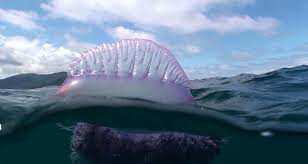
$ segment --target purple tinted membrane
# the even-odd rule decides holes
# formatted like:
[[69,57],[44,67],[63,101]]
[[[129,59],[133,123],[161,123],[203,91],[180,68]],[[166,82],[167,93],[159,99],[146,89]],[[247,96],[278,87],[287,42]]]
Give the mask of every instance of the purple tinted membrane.
[[[171,80],[190,88],[190,83],[185,73],[173,55],[165,48],[150,40],[144,39],[125,39],[115,43],[106,44],[106,43],[82,53],[81,57],[75,60],[70,66],[70,70],[69,74],[73,76],[88,74],[104,74],[117,76],[121,76],[121,72],[126,72],[134,76],[138,77],[147,77],[151,74],[159,74],[162,76],[158,78],[163,80],[167,72],[172,72],[180,76],[174,76],[182,78],[178,79]],[[162,71],[162,73],[156,72],[155,71],[160,71],[159,67],[162,67],[162,63],[167,66]],[[169,69],[176,69],[174,70],[169,71]],[[167,64],[161,62],[163,62],[169,63]]]

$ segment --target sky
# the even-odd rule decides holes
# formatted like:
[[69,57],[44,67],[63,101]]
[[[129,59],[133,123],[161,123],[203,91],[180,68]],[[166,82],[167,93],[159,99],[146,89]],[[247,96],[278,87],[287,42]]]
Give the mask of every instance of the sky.
[[112,42],[127,38],[144,38],[153,40],[169,49],[183,68],[190,79],[196,79],[221,76],[232,76],[243,73],[251,73],[260,74],[280,68],[308,64],[308,1],[302,0],[293,1],[288,0],[177,0],[62,0],[0,0],[0,78],[22,73],[50,73],[62,71],[68,71],[68,65],[80,53],[97,45],[107,42]]

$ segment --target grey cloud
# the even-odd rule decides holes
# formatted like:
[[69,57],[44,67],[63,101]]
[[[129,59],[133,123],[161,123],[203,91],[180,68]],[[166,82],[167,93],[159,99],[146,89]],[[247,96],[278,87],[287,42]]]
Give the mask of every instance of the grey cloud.
[[2,48],[4,49],[0,49],[0,64],[1,66],[6,65],[21,66],[22,64],[22,63],[13,58],[10,54],[12,51],[9,49]]
[[17,61],[10,57],[6,57],[8,58],[0,58],[0,65],[11,65],[18,66],[22,66],[23,64]]

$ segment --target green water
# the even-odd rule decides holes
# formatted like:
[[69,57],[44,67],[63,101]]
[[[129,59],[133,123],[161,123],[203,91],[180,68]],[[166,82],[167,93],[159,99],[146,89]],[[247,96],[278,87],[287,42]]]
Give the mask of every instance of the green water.
[[262,163],[271,164],[278,163],[276,164],[308,163],[308,140],[306,134],[286,133],[276,133],[271,137],[262,137],[259,132],[249,132],[241,130],[217,121],[202,117],[181,113],[144,110],[137,108],[124,108],[118,109],[111,108],[107,109],[84,109],[79,111],[69,112],[63,112],[41,118],[41,120],[22,128],[11,134],[0,137],[0,164],[19,164],[23,163],[48,164],[71,164],[70,153],[70,142],[71,132],[62,129],[55,124],[60,123],[69,126],[79,122],[86,122],[99,124],[110,127],[119,128],[132,131],[177,131],[186,132],[194,134],[224,137],[227,141],[223,147],[221,153],[214,159],[213,164],[237,163],[244,164],[258,164]]

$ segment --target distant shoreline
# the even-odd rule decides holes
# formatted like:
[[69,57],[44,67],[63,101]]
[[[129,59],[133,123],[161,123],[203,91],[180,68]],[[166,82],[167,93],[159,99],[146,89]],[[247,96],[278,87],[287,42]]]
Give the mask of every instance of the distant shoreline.
[[[20,74],[12,76],[2,79],[0,79],[0,89],[29,89],[40,88],[48,86],[57,86],[61,85],[66,78],[68,73],[64,72],[56,72],[58,73],[44,74],[38,74],[32,73]],[[198,79],[190,80],[193,81],[206,80],[213,79],[234,78],[238,77],[239,76],[246,76],[249,78],[263,77],[268,75],[283,72],[294,71],[298,71],[308,69],[308,65],[300,65],[302,66],[298,66],[289,68],[282,68],[277,70],[262,74],[258,75],[252,74],[242,74],[234,76],[228,77],[214,77],[210,78]]]

